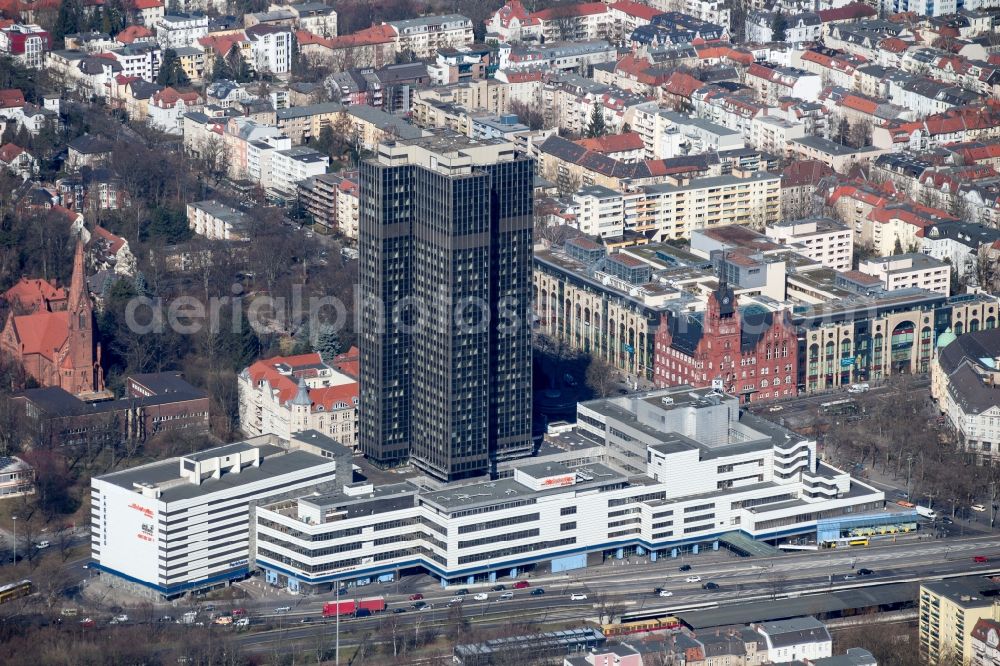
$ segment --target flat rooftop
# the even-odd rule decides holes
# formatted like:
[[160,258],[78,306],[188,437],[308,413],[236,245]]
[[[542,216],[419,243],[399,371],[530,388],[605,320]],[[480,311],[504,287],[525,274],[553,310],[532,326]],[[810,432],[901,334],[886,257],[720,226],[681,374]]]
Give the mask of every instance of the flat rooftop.
[[[157,462],[97,477],[98,479],[138,493],[136,484],[149,484],[160,488],[159,500],[166,503],[192,499],[255,484],[277,476],[305,472],[315,466],[330,463],[330,459],[300,450],[289,450],[266,442],[280,441],[276,437],[268,435],[243,442],[239,442]],[[243,467],[238,473],[223,474],[220,478],[204,478],[200,484],[192,483],[180,475],[181,458],[202,460],[247,450],[255,447],[259,449],[260,465]]]

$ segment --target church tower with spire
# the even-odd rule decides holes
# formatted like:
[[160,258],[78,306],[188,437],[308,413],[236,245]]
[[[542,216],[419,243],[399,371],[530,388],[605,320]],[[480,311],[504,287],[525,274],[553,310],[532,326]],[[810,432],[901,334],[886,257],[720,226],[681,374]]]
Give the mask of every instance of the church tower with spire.
[[60,361],[61,384],[64,389],[75,394],[81,394],[104,391],[103,375],[100,365],[100,349],[94,338],[94,327],[93,306],[86,285],[83,241],[78,240],[74,256],[73,270],[67,302],[68,332],[66,345]]

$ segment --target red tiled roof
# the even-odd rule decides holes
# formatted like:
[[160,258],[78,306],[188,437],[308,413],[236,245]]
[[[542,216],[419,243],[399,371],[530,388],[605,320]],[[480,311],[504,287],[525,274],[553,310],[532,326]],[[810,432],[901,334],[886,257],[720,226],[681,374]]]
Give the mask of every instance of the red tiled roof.
[[670,77],[664,86],[664,90],[669,93],[681,97],[690,98],[694,91],[703,86],[703,82],[685,72],[675,71]]
[[46,311],[13,317],[13,326],[20,342],[23,355],[38,354],[55,362],[59,350],[65,345],[68,335],[69,325],[68,312],[64,310],[55,312]]
[[100,226],[95,226],[93,236],[95,238],[100,238],[108,243],[112,253],[116,253],[125,245],[126,241],[122,238],[112,233],[106,229]]
[[224,35],[210,35],[205,37],[199,38],[198,42],[203,47],[212,49],[216,53],[224,57],[229,53],[233,45],[246,41],[246,35],[242,32],[238,32]]
[[781,176],[781,181],[782,187],[795,187],[810,184],[816,184],[821,178],[834,174],[833,169],[825,163],[818,160],[796,160],[783,170]]
[[22,107],[25,103],[25,99],[21,90],[13,88],[9,89],[0,89],[0,108],[9,108]]
[[531,14],[532,17],[542,21],[545,21],[568,17],[596,15],[608,12],[608,6],[601,2],[590,2],[588,3],[570,4],[560,5]]
[[137,10],[150,9],[156,8],[165,6],[161,0],[133,0],[133,5]]
[[66,291],[43,279],[33,279],[23,278],[3,294],[2,298],[9,303],[19,303],[22,308],[35,311],[45,309],[45,302],[66,301],[67,297]]
[[860,19],[877,15],[876,9],[862,2],[855,2],[839,8],[826,10],[820,10],[816,12],[819,16],[822,23]]
[[182,100],[187,104],[195,103],[200,99],[200,95],[196,91],[180,92],[170,86],[152,95],[152,102],[159,107],[173,107],[178,101]]
[[324,411],[330,411],[339,403],[346,405],[348,407],[356,407],[356,401],[359,397],[359,385],[357,381],[349,383],[327,387],[314,388],[309,391],[309,396],[313,407],[321,406]]
[[349,35],[340,36],[330,40],[326,47],[333,49],[339,49],[389,43],[395,42],[396,34],[392,27],[384,24],[365,29]]
[[841,101],[841,106],[868,114],[873,115],[876,111],[878,106],[878,102],[855,94],[848,94]]
[[151,38],[153,34],[147,27],[136,25],[132,25],[127,27],[117,34],[115,38],[116,41],[123,44],[130,44],[139,39]]
[[509,83],[521,83],[533,81],[538,81],[542,80],[545,73],[538,69],[537,71],[523,71],[505,72],[505,77]]
[[360,351],[356,346],[352,346],[347,352],[337,355],[330,363],[334,368],[347,375],[356,379],[360,379]]
[[0,147],[0,161],[6,164],[9,164],[21,154],[25,152],[25,149],[13,143],[8,143]]
[[911,45],[911,44],[901,39],[894,37],[890,37],[880,41],[878,44],[879,49],[894,53],[901,53],[907,50]]
[[741,64],[748,65],[752,64],[755,60],[753,54],[748,51],[724,45],[712,44],[714,45],[696,47],[696,51],[700,59],[727,59]]
[[649,21],[656,16],[664,13],[664,12],[644,4],[630,0],[620,0],[610,5],[610,8],[631,16]]
[[626,133],[611,135],[595,138],[582,139],[575,142],[579,145],[590,150],[606,154],[613,153],[640,150],[644,149],[644,144],[641,135],[635,132],[628,132]]
[[513,19],[517,19],[522,25],[530,19],[530,14],[524,6],[519,0],[509,0],[505,5],[498,10],[495,15],[499,18],[501,23],[504,27],[508,27]]

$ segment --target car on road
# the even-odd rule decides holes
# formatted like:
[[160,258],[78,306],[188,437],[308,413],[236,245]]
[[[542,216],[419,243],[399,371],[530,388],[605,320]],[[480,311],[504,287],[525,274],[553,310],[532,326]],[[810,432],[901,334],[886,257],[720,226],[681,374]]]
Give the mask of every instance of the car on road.
[[988,563],[989,561],[988,557],[982,555],[978,555],[973,557],[973,562],[976,563]]
[[570,597],[571,601],[578,601],[587,600],[587,595],[584,593],[573,593]]
[[371,610],[366,608],[358,608],[355,612],[355,617],[358,618],[366,617],[370,617],[372,614]]
[[49,548],[51,544],[46,540],[42,540],[44,541],[39,541],[36,545],[36,549],[40,549],[38,550]]
[[542,588],[534,588],[530,593],[531,595],[536,596],[542,595],[545,594],[545,590]]
[[689,576],[685,579],[687,583],[696,583],[701,581],[701,577],[697,575],[691,575],[693,576]]
[[210,612],[215,611],[215,605],[213,604],[207,604],[201,609],[206,612]]
[[669,597],[674,596],[672,592],[668,590],[660,590],[658,594],[659,597]]
[[621,395],[628,395],[629,391],[627,389],[621,388],[622,389],[618,389],[618,393]]
[[235,621],[234,625],[239,628],[248,627],[250,624],[250,619],[246,617],[242,617]]
[[474,600],[479,601],[484,601],[488,599],[489,595],[485,592],[481,592],[474,595]]
[[784,407],[780,405],[773,405],[775,406],[771,406],[768,410],[770,412],[777,412],[781,411],[785,408]]
[[247,613],[246,609],[242,608],[235,608],[234,610],[233,608],[231,615],[234,617],[238,617],[246,615]]
[[449,604],[459,604],[463,602],[464,601],[463,597],[459,596],[457,596],[452,598],[449,602]]
[[980,512],[984,512],[986,511],[986,507],[982,504],[974,504],[970,507],[973,511]]
[[174,618],[169,615],[165,615],[158,619],[159,624],[160,623],[170,623],[174,622]]
[[692,567],[688,564],[684,564],[680,566],[678,570],[682,572],[690,571]]
[[[300,620],[301,625],[302,624],[308,624],[313,622],[313,618],[308,616],[304,617]],[[399,610],[401,609],[396,609]]]
[[424,595],[420,593],[414,593],[409,596],[409,600],[412,601],[416,601],[424,599]]
[[858,569],[857,574],[862,577],[867,576],[872,576],[876,574],[873,570],[866,568]]
[[945,516],[940,518],[941,523],[946,525],[950,525],[954,524],[954,521],[949,517]]
[[418,602],[412,604],[412,608],[416,610],[421,610],[427,606],[428,606],[428,604],[422,601],[416,601]]
[[525,589],[530,587],[530,583],[527,581],[519,581],[515,583],[514,582],[513,589]]
[[494,586],[490,589],[493,591],[502,591],[506,590],[506,586],[502,584],[499,584]]
[[702,589],[710,591],[716,591],[720,589],[720,586],[716,583],[709,581],[702,585]]
[[93,619],[88,617],[83,619],[79,622],[82,627],[87,628],[93,628],[96,624]]
[[455,594],[460,596],[464,596],[470,593],[469,592],[468,590],[463,588],[456,591]]
[[853,384],[848,388],[848,392],[854,394],[867,392],[870,388],[869,384],[865,383],[859,383],[857,384]]
[[499,600],[506,600],[514,598],[514,593],[509,591],[501,594],[499,598],[501,599]]
[[401,607],[397,607],[399,608],[394,608],[392,612],[397,614],[406,612],[406,609]]
[[843,580],[852,580],[856,578],[856,576],[852,574],[847,574],[843,576]]

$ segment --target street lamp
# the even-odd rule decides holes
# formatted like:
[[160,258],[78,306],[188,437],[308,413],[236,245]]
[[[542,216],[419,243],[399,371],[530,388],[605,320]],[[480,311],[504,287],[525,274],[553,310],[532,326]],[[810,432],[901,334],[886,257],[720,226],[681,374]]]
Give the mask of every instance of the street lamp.
[[17,546],[16,541],[16,526],[17,516],[13,514],[12,518],[13,522],[13,563],[16,567],[17,562],[16,555]]

